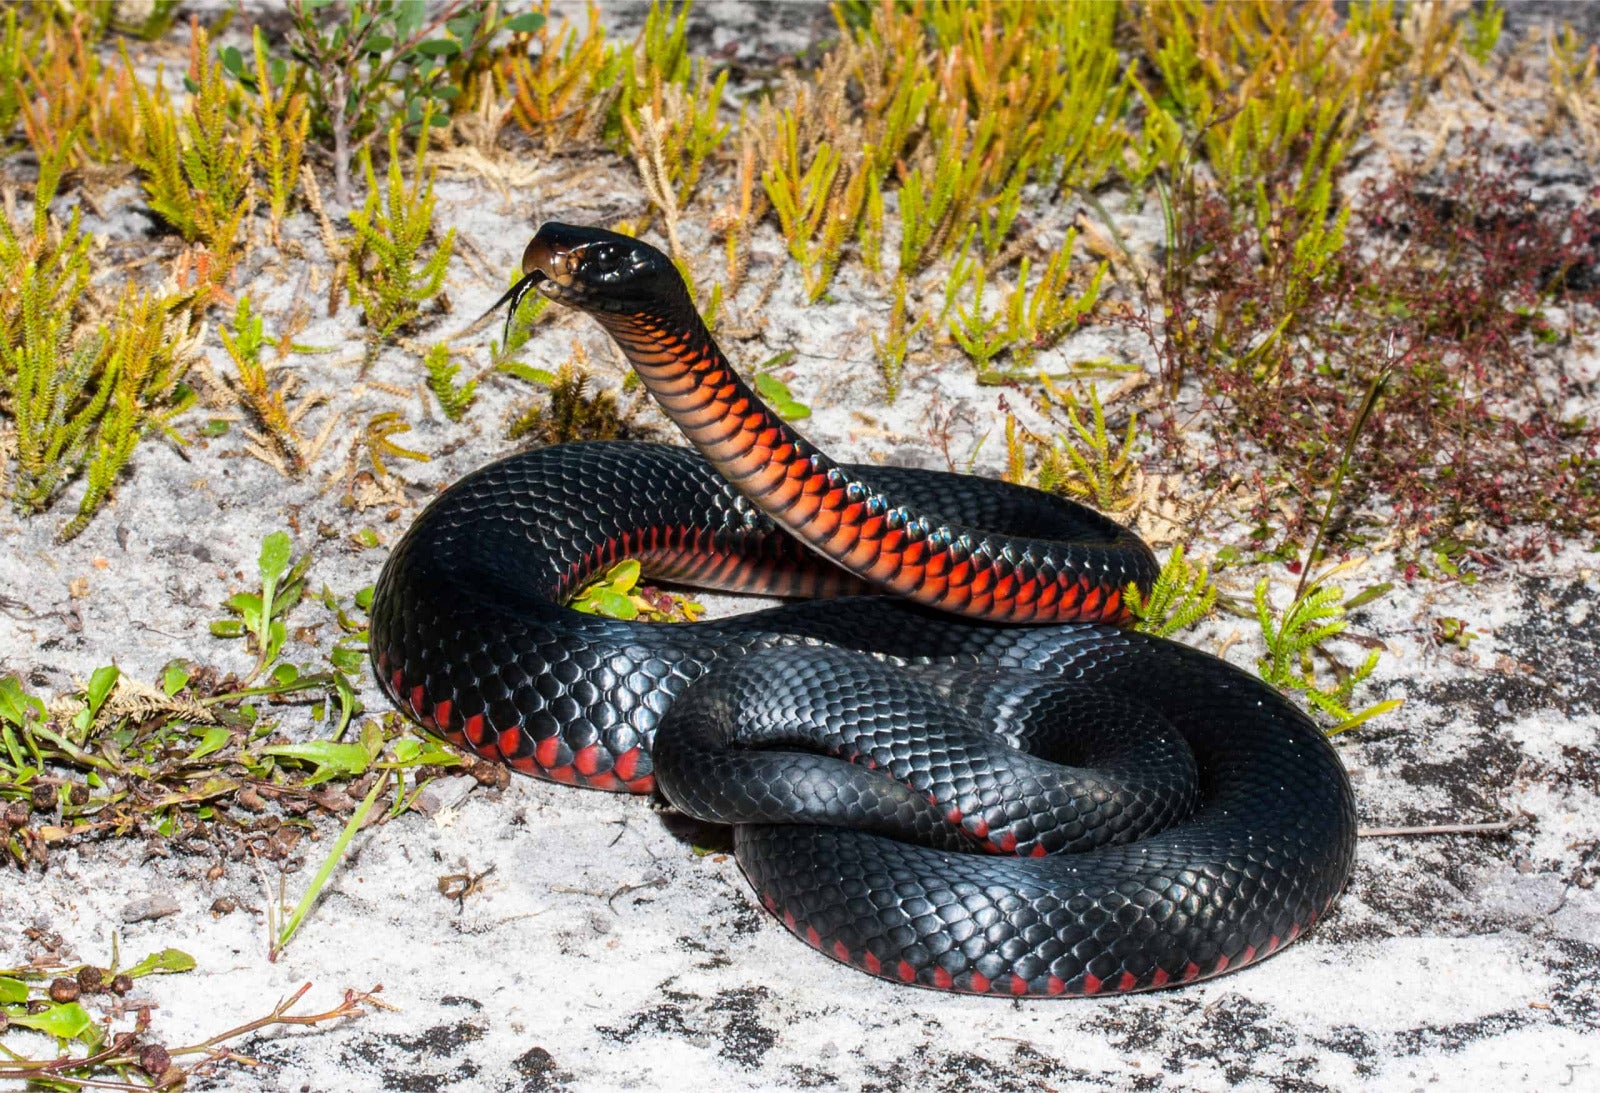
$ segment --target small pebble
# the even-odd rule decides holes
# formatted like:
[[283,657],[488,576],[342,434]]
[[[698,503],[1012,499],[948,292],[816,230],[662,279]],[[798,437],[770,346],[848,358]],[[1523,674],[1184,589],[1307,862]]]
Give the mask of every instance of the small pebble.
[[460,804],[478,783],[476,779],[470,775],[458,775],[437,779],[428,784],[417,797],[414,807],[423,814],[431,816]]
[[122,910],[122,922],[127,923],[134,923],[159,919],[179,912],[180,906],[176,899],[166,893],[157,893],[131,901]]

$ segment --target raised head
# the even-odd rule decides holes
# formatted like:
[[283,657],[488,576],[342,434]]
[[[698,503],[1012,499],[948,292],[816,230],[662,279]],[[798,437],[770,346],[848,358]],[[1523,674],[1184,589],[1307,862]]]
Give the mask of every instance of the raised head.
[[600,315],[668,312],[693,307],[680,275],[665,254],[640,240],[604,229],[547,222],[541,226],[525,250],[522,262],[523,276],[490,310],[510,301],[507,326],[526,292],[536,288],[550,299]]

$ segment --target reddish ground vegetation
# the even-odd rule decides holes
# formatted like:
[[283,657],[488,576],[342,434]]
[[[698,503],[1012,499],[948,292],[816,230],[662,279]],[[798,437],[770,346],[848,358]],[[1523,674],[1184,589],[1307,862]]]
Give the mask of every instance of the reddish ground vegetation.
[[[1382,396],[1361,429],[1339,509],[1419,532],[1428,542],[1482,537],[1483,529],[1517,528],[1513,544],[1525,550],[1557,535],[1600,529],[1600,424],[1574,412],[1577,397],[1593,394],[1597,380],[1568,372],[1574,354],[1550,351],[1582,333],[1600,299],[1600,191],[1535,176],[1531,156],[1479,145],[1475,154],[1451,170],[1410,169],[1362,189],[1354,201],[1344,247],[1318,277],[1306,278],[1292,260],[1264,261],[1263,254],[1286,254],[1293,225],[1277,216],[1264,229],[1216,196],[1195,197],[1163,284],[1169,306],[1159,345],[1168,382],[1195,375],[1219,423],[1203,469],[1250,468],[1264,514],[1269,499],[1289,488],[1296,517],[1284,531],[1293,541],[1321,514],[1327,491],[1367,392],[1383,376]],[[1169,420],[1163,431],[1169,456],[1191,462],[1199,455]]]

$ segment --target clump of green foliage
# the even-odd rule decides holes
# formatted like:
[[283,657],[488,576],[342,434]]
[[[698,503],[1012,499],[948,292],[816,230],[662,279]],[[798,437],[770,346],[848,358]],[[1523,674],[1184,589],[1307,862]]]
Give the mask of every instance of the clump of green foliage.
[[519,126],[540,141],[546,152],[598,139],[620,91],[621,60],[618,52],[608,46],[597,8],[591,3],[588,7],[586,30],[581,33],[577,26],[567,21],[550,19],[550,0],[540,0],[539,9],[525,14],[535,25],[508,51],[501,71],[513,91],[512,116]]
[[261,28],[253,29],[253,69],[247,73],[240,51],[230,46],[221,51],[221,67],[250,93],[249,111],[258,137],[254,142],[255,164],[263,179],[273,237],[277,238],[299,181],[311,119],[308,94],[301,87],[305,79],[301,68],[269,56]]
[[[1015,281],[1001,307],[990,311],[983,303],[989,275],[983,257],[972,248],[978,229],[973,228],[957,254],[944,290],[946,311],[955,313],[948,326],[949,334],[974,363],[982,380],[997,377],[991,363],[1004,352],[1010,355],[1014,375],[1029,366],[1036,352],[1054,345],[1090,313],[1098,301],[1107,264],[1102,261],[1081,292],[1073,292],[1070,256],[1078,235],[1070,230],[1061,249],[1053,253],[1040,278],[1030,287],[1030,258],[1021,257]],[[972,293],[969,303],[961,303],[958,298],[970,286]]]
[[543,444],[565,443],[576,440],[598,440],[617,439],[625,434],[626,422],[613,392],[605,389],[591,390],[591,376],[584,366],[585,358],[581,350],[575,348],[573,359],[564,363],[554,372],[508,361],[498,366],[501,371],[547,390],[548,398],[543,403],[533,402],[515,413],[505,431],[508,440],[528,440]]
[[1183,547],[1179,545],[1172,550],[1148,593],[1142,593],[1137,585],[1131,584],[1124,590],[1124,600],[1134,620],[1134,629],[1160,637],[1168,637],[1190,627],[1212,614],[1219,592],[1211,581],[1209,565],[1202,563],[1196,566],[1186,559]]
[[172,435],[168,422],[195,398],[183,381],[192,349],[184,316],[174,310],[174,301],[127,287],[117,299],[108,321],[88,331],[91,236],[81,230],[78,211],[63,225],[48,210],[73,147],[64,141],[41,167],[28,226],[0,216],[0,280],[9,290],[0,301],[0,414],[11,422],[9,493],[20,510],[38,512],[50,507],[72,481],[86,481],[76,516],[60,530],[63,540],[78,535],[108,496],[141,437],[154,430]]
[[452,363],[450,350],[447,343],[438,343],[430,348],[425,358],[425,363],[428,373],[428,387],[434,394],[447,418],[452,421],[459,421],[471,406],[476,397],[477,379],[472,379],[458,385],[455,380],[462,366]]
[[300,377],[286,369],[269,370],[261,356],[268,343],[262,318],[254,314],[248,296],[238,299],[231,327],[223,325],[218,328],[222,342],[237,371],[226,379],[257,426],[245,431],[249,452],[290,478],[304,475],[328,438],[326,433],[309,440],[299,426],[308,413],[327,399],[322,393],[312,392],[297,398]]
[[[242,678],[180,660],[168,664],[156,686],[134,681],[112,665],[97,669],[83,689],[45,704],[13,677],[0,678],[0,844],[5,858],[23,869],[49,860],[49,848],[123,837],[159,838],[224,847],[241,841],[262,861],[285,861],[295,852],[303,828],[280,820],[316,808],[331,814],[355,811],[293,911],[270,911],[269,953],[275,958],[299,928],[368,813],[380,799],[390,798],[389,818],[407,810],[433,774],[463,761],[440,743],[411,735],[397,714],[364,721],[355,683],[366,664],[364,611],[370,603],[370,587],[344,602],[325,588],[319,599],[341,633],[320,669],[286,660],[291,616],[313,601],[307,582],[310,554],[295,558],[290,535],[276,531],[261,543],[256,587],[232,595],[211,630],[218,638],[244,641],[253,666]],[[313,720],[327,727],[325,738],[288,743],[270,710],[309,705]]]
[[[73,147],[68,162],[77,168],[90,164],[110,173],[143,152],[143,135],[138,118],[134,75],[126,62],[113,73],[108,70],[93,45],[87,19],[79,17],[69,21],[47,20],[42,29],[28,33],[29,47],[18,59],[22,71],[10,78],[11,102],[18,107],[26,137],[40,160],[52,158],[63,143]],[[163,92],[154,93],[164,101]]]
[[254,207],[256,193],[252,168],[257,131],[239,120],[238,88],[224,79],[222,62],[210,60],[206,32],[197,25],[194,29],[189,77],[193,90],[182,114],[173,115],[159,97],[136,82],[134,88],[145,143],[134,159],[142,173],[151,209],[186,239],[204,244],[209,252],[209,281],[220,287],[237,260],[243,244],[241,229]]
[[686,44],[688,4],[681,5],[674,16],[669,7],[652,7],[634,50],[621,53],[618,124],[635,159],[647,197],[663,219],[672,257],[686,272],[689,264],[677,232],[680,217],[695,194],[706,162],[718,150],[730,126],[718,123],[718,112],[727,79],[726,70],[711,80],[708,61],[688,59]]
[[480,5],[454,0],[435,7],[395,0],[359,0],[335,5],[326,0],[290,0],[289,51],[304,67],[314,138],[331,146],[336,201],[345,208],[353,203],[350,167],[376,136],[400,124],[417,137],[428,126],[446,126],[456,104],[475,101],[475,87],[495,61],[489,44],[503,31],[526,34],[543,25],[539,13],[505,13],[498,4]]
[[[1347,629],[1345,594],[1340,586],[1329,583],[1331,578],[1355,564],[1348,561],[1327,571],[1296,592],[1292,602],[1280,612],[1273,609],[1270,598],[1271,580],[1262,577],[1254,592],[1255,613],[1266,645],[1266,654],[1257,661],[1261,677],[1281,690],[1299,692],[1311,706],[1334,720],[1330,733],[1342,732],[1402,705],[1403,699],[1384,700],[1356,712],[1349,708],[1355,688],[1370,676],[1379,662],[1380,652],[1372,649],[1358,666],[1350,670],[1326,653],[1324,644]],[[1319,677],[1313,660],[1321,654],[1328,664],[1327,675]]]
[[655,622],[694,622],[704,613],[704,607],[691,598],[640,584],[641,568],[639,561],[628,559],[614,565],[604,574],[595,578],[570,599],[567,605],[580,612],[627,620],[639,620]]
[[1089,410],[1087,422],[1080,417],[1076,396],[1061,393],[1046,380],[1046,390],[1053,399],[1044,409],[1059,405],[1065,412],[1069,430],[1052,439],[1037,436],[1021,427],[1013,413],[1006,416],[1007,481],[1032,483],[1045,490],[1078,499],[1110,513],[1128,510],[1138,500],[1137,465],[1133,460],[1138,414],[1131,413],[1120,443],[1116,442],[1108,428],[1104,409],[1094,385],[1089,385]]
[[433,238],[434,173],[427,168],[428,125],[419,130],[410,183],[405,180],[401,157],[401,126],[396,122],[389,131],[389,162],[386,187],[381,187],[372,166],[370,152],[363,150],[362,163],[369,190],[362,210],[349,213],[356,235],[348,241],[347,287],[350,301],[362,308],[372,343],[383,342],[421,317],[424,306],[440,295],[456,235],[453,227],[433,245],[431,254],[424,254]]

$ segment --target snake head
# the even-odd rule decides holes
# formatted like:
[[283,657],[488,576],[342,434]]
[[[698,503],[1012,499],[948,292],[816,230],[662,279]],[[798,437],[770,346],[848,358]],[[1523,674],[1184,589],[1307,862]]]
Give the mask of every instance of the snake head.
[[524,296],[535,288],[552,300],[600,314],[658,312],[663,307],[692,306],[681,276],[664,253],[638,239],[602,229],[545,222],[526,247],[522,262],[523,276],[486,311],[484,318],[509,302],[505,323],[506,334]]
[[524,281],[553,300],[593,312],[633,312],[656,309],[663,303],[688,298],[680,275],[667,256],[652,246],[631,237],[601,229],[548,222],[542,225],[526,248],[522,263]]

